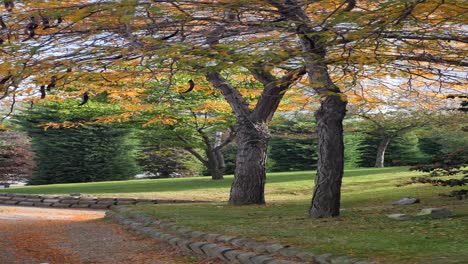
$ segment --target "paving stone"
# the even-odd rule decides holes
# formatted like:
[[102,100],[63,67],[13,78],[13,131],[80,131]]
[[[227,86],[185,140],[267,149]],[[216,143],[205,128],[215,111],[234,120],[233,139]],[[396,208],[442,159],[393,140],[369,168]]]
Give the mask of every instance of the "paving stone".
[[127,205],[134,204],[137,202],[133,201],[122,201],[118,200],[117,203],[117,205]]
[[238,247],[244,247],[245,244],[251,241],[246,239],[240,238],[237,238],[230,240],[229,244],[230,243]]
[[100,201],[115,201],[118,199],[116,198],[96,198]]
[[152,218],[145,214],[141,213],[135,213],[134,215],[133,213],[131,217],[135,219],[140,222],[148,223],[152,223],[153,222],[153,218]]
[[225,251],[223,255],[225,256],[225,257],[229,262],[230,263],[238,263],[238,261],[237,256],[241,254],[245,253],[245,252],[237,250],[228,250],[230,251]]
[[91,203],[90,208],[99,209],[106,209],[110,206],[109,205],[103,204],[92,204]]
[[294,248],[290,247],[288,248],[284,248],[278,251],[278,255],[279,254],[286,257],[294,257],[298,254],[302,252]]
[[40,203],[35,203],[35,206],[40,207],[49,207],[54,203],[46,203],[42,202]]
[[171,238],[174,237],[166,233],[162,233],[161,236],[162,239],[166,241],[167,241]]
[[141,224],[140,230],[144,233],[147,234],[153,230],[152,228],[146,225]]
[[225,255],[226,252],[233,250],[233,248],[222,246],[224,245],[217,245],[216,249],[215,247],[216,255],[220,260],[228,261],[227,257]]
[[59,203],[60,200],[59,199],[55,199],[47,198],[42,201],[45,203]]
[[206,242],[194,242],[190,244],[189,245],[189,246],[193,252],[194,252],[198,254],[203,255],[205,254],[201,248],[203,246],[207,244]]
[[12,197],[11,200],[16,201],[24,201],[28,198],[22,197]]
[[34,202],[22,201],[21,200],[18,204],[18,205],[25,206],[34,206]]
[[217,241],[225,243],[229,242],[231,242],[229,241],[238,237],[223,235],[221,236],[216,238]]
[[87,205],[96,204],[96,202],[90,201],[79,201],[78,204],[83,205]]
[[116,203],[116,201],[114,200],[97,200],[97,204],[110,205],[115,205]]
[[70,206],[73,208],[89,208],[90,206],[90,204],[74,204]]
[[410,220],[412,219],[412,216],[405,214],[391,214],[386,216],[392,219],[403,221]]
[[257,244],[259,245],[253,247],[252,250],[257,253],[267,253],[268,251],[266,250],[266,246],[268,246],[262,243]]
[[445,208],[424,208],[426,209],[422,209],[417,215],[418,216],[426,216],[434,218],[440,218],[449,217],[453,216],[452,212]]
[[148,236],[149,236],[155,239],[160,240],[161,240],[162,233],[154,229],[152,230],[149,232],[148,231]]
[[204,236],[206,234],[203,232],[197,231],[193,231],[190,233],[189,234],[192,239],[198,239]]
[[79,200],[79,202],[97,202],[98,199],[96,198],[91,198],[81,197]]
[[306,264],[303,262],[299,262],[284,260],[279,260],[275,259],[275,260],[268,261],[264,264]]
[[62,208],[67,208],[71,206],[71,204],[54,203],[53,203],[51,206],[53,207]]
[[257,254],[251,252],[248,252],[244,253],[237,255],[237,261],[238,259],[240,263],[245,264],[249,264],[253,263],[249,260],[253,257],[257,256]]
[[39,198],[27,198],[26,200],[27,202],[31,202],[35,203],[42,202],[43,199]]
[[315,256],[317,255],[311,252],[301,252],[297,254],[296,253],[296,257],[300,259],[305,261],[309,261],[311,262],[315,260]]
[[182,239],[176,238],[178,237],[174,237],[170,239],[167,241],[167,242],[172,245],[172,246],[177,247],[177,242],[181,240]]
[[[221,236],[221,234],[217,234],[209,233],[211,234],[206,234],[204,235],[204,239],[209,242],[212,243],[216,241],[216,238]],[[179,230],[180,229],[176,230],[179,231]]]
[[202,251],[209,257],[213,258],[217,257],[218,251],[217,252],[218,245],[210,243],[207,243],[201,247]]
[[180,241],[177,241],[177,246],[182,250],[187,252],[191,252],[192,251],[190,247],[188,246],[192,243],[190,241],[181,239]]
[[79,200],[77,199],[71,199],[67,200],[63,199],[65,200],[60,200],[60,203],[67,204],[78,204]]
[[251,258],[250,257],[250,261],[254,264],[266,264],[268,261],[275,260],[273,257],[264,255],[258,255]]
[[12,197],[25,198],[26,196],[26,194],[11,193],[10,196]]
[[266,246],[262,243],[261,243],[254,241],[251,240],[247,242],[244,246],[245,248],[252,249],[256,247],[262,246],[264,247]]
[[392,203],[392,205],[406,205],[420,203],[420,199],[419,198],[405,197],[399,200]]
[[284,246],[280,244],[268,244],[270,245],[266,245],[265,248],[269,253],[275,253],[281,249],[285,247]]

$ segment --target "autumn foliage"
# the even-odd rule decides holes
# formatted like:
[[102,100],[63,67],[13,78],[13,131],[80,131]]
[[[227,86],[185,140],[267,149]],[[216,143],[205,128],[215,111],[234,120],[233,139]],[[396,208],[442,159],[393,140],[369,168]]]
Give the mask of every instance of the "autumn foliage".
[[[200,108],[223,108],[228,105],[236,120],[238,147],[236,174],[231,190],[230,204],[264,204],[266,154],[269,138],[268,125],[280,105],[288,100],[287,94],[292,93],[305,105],[309,99],[321,105],[316,114],[319,156],[315,189],[310,217],[327,217],[339,215],[344,156],[342,124],[348,103],[370,106],[404,94],[395,102],[398,107],[433,107],[433,100],[451,93],[464,93],[466,85],[466,23],[464,1],[409,1],[405,0],[379,1],[330,0],[316,1],[282,0],[238,1],[162,1],[137,0],[117,1],[26,1],[14,7],[8,6],[2,24],[2,49],[0,73],[4,93],[0,98],[8,98],[8,106],[14,105],[19,96],[32,105],[41,100],[61,100],[65,97],[88,97],[92,100],[105,93],[109,102],[118,104],[127,110],[111,120],[132,120],[143,111],[154,108],[162,110],[147,121],[171,125],[176,122],[175,113],[164,111],[185,100],[182,96],[174,96],[174,91],[181,94],[194,85],[180,81],[184,77],[195,82],[195,90],[226,100],[223,104],[206,101]],[[160,84],[153,104],[147,104],[147,87],[156,83]],[[252,85],[237,81],[240,71]]]

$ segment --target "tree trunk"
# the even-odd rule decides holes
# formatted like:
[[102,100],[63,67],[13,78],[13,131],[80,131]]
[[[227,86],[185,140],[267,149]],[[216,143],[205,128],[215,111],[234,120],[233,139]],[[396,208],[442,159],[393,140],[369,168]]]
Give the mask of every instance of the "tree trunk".
[[377,150],[377,154],[376,158],[375,167],[379,167],[382,168],[384,167],[385,153],[388,146],[391,140],[391,137],[386,135],[384,135],[379,145]]
[[238,148],[234,181],[231,187],[229,202],[229,204],[234,205],[265,204],[264,192],[266,177],[266,170],[267,148],[269,137],[267,125],[264,123],[259,123],[253,124],[249,121],[246,121],[239,124],[237,136],[238,142]]
[[213,180],[220,180],[224,179],[224,174],[226,166],[225,164],[224,157],[221,151],[217,149],[210,149],[212,150],[207,153],[208,168]]
[[317,172],[315,180],[315,187],[311,207],[309,211],[309,216],[313,218],[334,217],[339,215],[341,193],[340,189],[343,175],[344,160],[343,128],[342,123],[346,110],[346,101],[343,101],[340,95],[331,95],[326,97],[321,103],[321,107],[315,114],[317,122],[319,156]]

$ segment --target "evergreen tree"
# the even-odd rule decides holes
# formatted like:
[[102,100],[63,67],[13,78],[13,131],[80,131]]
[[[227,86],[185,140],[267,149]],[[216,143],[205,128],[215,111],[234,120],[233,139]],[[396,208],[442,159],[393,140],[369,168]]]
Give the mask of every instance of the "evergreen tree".
[[287,118],[283,116],[277,117],[273,122],[271,129],[272,137],[271,135],[268,159],[268,171],[272,172],[287,171],[291,171],[312,170],[316,168],[317,164],[317,140],[314,136],[315,123],[311,121],[310,114],[299,114],[292,118]]
[[40,184],[86,182],[129,179],[137,173],[138,169],[135,159],[135,149],[136,143],[131,136],[131,129],[125,125],[107,124],[93,124],[93,114],[96,118],[100,111],[108,111],[105,107],[97,105],[80,108],[76,107],[76,102],[65,102],[61,103],[48,103],[44,105],[37,105],[32,109],[25,111],[17,117],[17,121],[32,139],[32,146],[37,158],[37,165],[34,170],[30,184]]
[[344,148],[345,162],[345,167],[348,168],[354,168],[359,167],[362,162],[362,154],[360,150],[361,144],[363,144],[364,140],[364,135],[360,133],[345,133],[344,138],[345,150]]

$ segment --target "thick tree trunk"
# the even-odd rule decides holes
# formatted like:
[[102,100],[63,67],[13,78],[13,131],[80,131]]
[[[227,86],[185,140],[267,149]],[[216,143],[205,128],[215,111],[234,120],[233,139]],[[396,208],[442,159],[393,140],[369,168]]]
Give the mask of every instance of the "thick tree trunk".
[[236,163],[236,168],[233,182],[230,193],[229,204],[236,205],[265,204],[264,194],[266,175],[266,168],[267,146],[270,137],[267,124],[271,119],[286,91],[291,85],[302,77],[306,72],[304,67],[290,71],[279,79],[272,75],[268,69],[260,67],[254,67],[251,71],[254,77],[264,85],[262,93],[254,109],[249,109],[249,104],[239,91],[234,87],[218,72],[211,72],[206,75],[207,80],[213,84],[222,93],[224,97],[230,105],[237,119],[237,129],[238,149]]
[[237,136],[238,142],[238,148],[234,181],[231,187],[229,202],[229,204],[234,205],[265,204],[264,192],[266,177],[267,146],[269,138],[268,129],[265,123],[261,123],[253,124],[248,121],[239,124]]
[[339,215],[341,192],[341,185],[343,173],[344,160],[343,128],[342,123],[346,110],[346,102],[338,95],[332,95],[326,97],[321,103],[321,107],[315,114],[317,122],[319,156],[317,172],[315,180],[315,187],[311,207],[308,215],[313,218],[334,217]]
[[375,166],[376,167],[384,168],[385,154],[386,150],[391,140],[391,137],[384,135],[380,143],[379,144],[377,151]]

